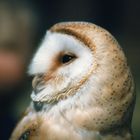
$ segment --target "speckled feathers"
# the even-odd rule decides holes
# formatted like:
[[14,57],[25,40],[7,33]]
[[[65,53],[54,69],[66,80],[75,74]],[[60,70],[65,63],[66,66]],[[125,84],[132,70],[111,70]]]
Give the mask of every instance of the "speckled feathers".
[[[133,78],[130,71],[126,58],[120,46],[113,36],[106,30],[94,24],[83,22],[66,22],[62,23],[59,23],[55,25],[47,31],[46,35],[34,57],[29,69],[29,74],[36,76],[33,82],[33,87],[34,89],[31,95],[32,102],[29,107],[28,112],[19,123],[12,135],[11,140],[16,140],[25,135],[26,136],[28,131],[31,132],[28,137],[29,139],[44,140],[100,140],[132,140],[131,131],[131,121],[135,99]],[[31,131],[33,126],[36,126],[35,132]],[[41,104],[39,111],[36,105]],[[26,131],[24,126],[27,126]],[[17,131],[20,130],[20,133]]]

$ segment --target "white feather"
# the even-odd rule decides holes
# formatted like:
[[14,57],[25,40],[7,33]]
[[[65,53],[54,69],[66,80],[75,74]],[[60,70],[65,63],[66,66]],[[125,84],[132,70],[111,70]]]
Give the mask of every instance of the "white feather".
[[89,48],[87,48],[84,44],[73,37],[65,34],[55,33],[47,32],[47,33],[42,43],[34,57],[31,64],[29,68],[29,74],[34,75],[40,73],[46,73],[49,68],[52,62],[52,58],[57,54],[62,51],[67,51],[75,53],[80,59],[76,59],[79,61],[75,61],[75,62],[72,67],[71,66],[67,68],[67,70],[71,67],[71,69],[70,70],[73,75],[76,75],[82,72],[83,71],[87,70],[86,67],[89,68],[93,61],[93,57]]

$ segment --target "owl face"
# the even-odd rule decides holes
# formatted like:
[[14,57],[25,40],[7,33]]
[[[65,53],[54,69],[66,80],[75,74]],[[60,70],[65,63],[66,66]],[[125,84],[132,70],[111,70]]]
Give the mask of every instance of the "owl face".
[[74,37],[69,35],[57,33],[53,33],[48,31],[41,45],[41,46],[35,55],[35,56],[30,67],[30,71],[28,72],[32,75],[36,75],[35,76],[33,83],[34,90],[31,97],[35,101],[42,101],[51,102],[55,100],[63,99],[77,91],[82,85],[83,79],[87,74],[86,78],[88,79],[89,75],[88,74],[93,66],[96,65],[95,60],[94,58],[91,50],[85,46],[85,44],[78,40]]

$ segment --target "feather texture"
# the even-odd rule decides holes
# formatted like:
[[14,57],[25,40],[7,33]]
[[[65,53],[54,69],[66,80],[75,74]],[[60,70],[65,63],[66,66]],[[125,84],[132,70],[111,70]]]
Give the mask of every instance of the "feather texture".
[[31,96],[32,101],[27,112],[23,118],[18,124],[13,132],[10,140],[26,140],[27,137],[30,140],[132,140],[131,129],[131,122],[135,98],[133,77],[128,66],[126,58],[121,47],[112,35],[104,29],[92,23],[80,22],[67,22],[54,25],[47,33],[35,55],[29,68],[29,74],[35,76],[33,83],[33,89]]

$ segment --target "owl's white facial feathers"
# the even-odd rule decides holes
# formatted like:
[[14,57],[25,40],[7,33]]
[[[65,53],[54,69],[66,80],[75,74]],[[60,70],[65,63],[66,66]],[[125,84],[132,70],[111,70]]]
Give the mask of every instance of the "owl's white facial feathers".
[[[80,73],[79,72],[87,69],[84,67],[89,67],[92,63],[94,61],[90,49],[86,47],[80,42],[73,37],[65,34],[55,33],[47,32],[47,33],[39,49],[35,55],[35,56],[30,66],[29,70],[29,74],[31,75],[35,75],[41,73],[46,73],[52,63],[53,59],[54,56],[63,51],[70,52],[71,52],[77,55],[78,59],[74,63],[70,70],[76,75]],[[77,70],[78,72],[76,72]]]
[[[60,85],[59,83],[54,87],[52,84],[51,86],[51,82],[45,85],[47,87],[37,95],[32,94],[32,99],[35,100],[47,100],[48,97],[45,98],[46,94],[48,96],[53,96],[54,92],[55,94],[61,91],[65,88],[69,88],[67,87],[72,84],[72,82],[76,84],[79,80],[81,80],[83,75],[86,75],[90,69],[94,62],[93,54],[92,54],[90,49],[86,47],[83,43],[79,41],[75,38],[71,36],[65,34],[55,33],[48,32],[35,56],[33,60],[31,66],[30,64],[29,74],[33,75],[49,73],[50,70],[53,65],[54,58],[62,52],[69,52],[75,55],[76,57],[76,59],[74,61],[67,65],[62,65],[59,67],[58,67],[56,71],[53,75],[55,75],[57,77],[63,76],[63,80]],[[57,59],[54,60],[57,61]]]

